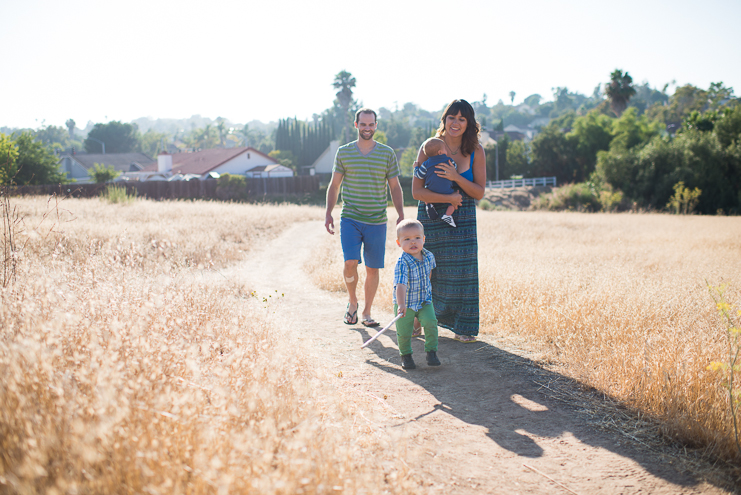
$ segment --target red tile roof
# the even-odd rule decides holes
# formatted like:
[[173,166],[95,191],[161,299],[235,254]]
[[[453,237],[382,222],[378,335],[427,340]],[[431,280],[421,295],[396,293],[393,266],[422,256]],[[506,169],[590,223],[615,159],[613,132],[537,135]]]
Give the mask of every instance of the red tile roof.
[[[251,147],[241,147],[237,148],[224,148],[208,149],[195,152],[190,152],[176,153],[172,154],[172,174],[196,174],[201,175],[206,174],[219,166],[240,155],[247,152],[258,154],[275,164],[279,163],[276,160]],[[155,165],[146,167],[145,171],[157,171],[157,163],[153,164]]]

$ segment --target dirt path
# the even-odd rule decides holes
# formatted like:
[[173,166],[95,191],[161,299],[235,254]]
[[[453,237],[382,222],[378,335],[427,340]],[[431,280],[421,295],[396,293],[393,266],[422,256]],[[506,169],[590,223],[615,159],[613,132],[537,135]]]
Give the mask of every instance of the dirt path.
[[[367,419],[383,427],[396,442],[408,449],[407,464],[426,480],[431,493],[549,493],[608,494],[659,493],[728,493],[705,482],[698,482],[673,467],[669,459],[658,456],[618,433],[597,430],[575,406],[554,399],[542,391],[542,384],[560,377],[535,368],[527,358],[504,349],[494,337],[484,336],[478,344],[463,344],[452,339],[453,334],[441,328],[439,354],[443,365],[437,368],[426,367],[422,339],[415,339],[413,347],[418,369],[408,372],[401,369],[394,331],[389,331],[363,351],[359,346],[372,335],[364,327],[343,325],[344,299],[316,288],[302,269],[314,246],[326,233],[321,222],[295,224],[276,240],[270,242],[239,265],[221,272],[263,294],[285,293],[285,298],[276,310],[284,326],[294,328],[318,366],[325,366],[365,397],[377,396],[377,406],[367,412]],[[374,318],[387,323],[392,315],[375,310]]]

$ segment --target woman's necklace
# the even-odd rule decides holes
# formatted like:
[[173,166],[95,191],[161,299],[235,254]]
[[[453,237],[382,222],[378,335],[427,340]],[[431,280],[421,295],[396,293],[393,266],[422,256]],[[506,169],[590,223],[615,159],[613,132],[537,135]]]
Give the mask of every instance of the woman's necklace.
[[444,140],[445,144],[449,151],[451,151],[451,155],[456,155],[460,149],[461,145],[458,146],[454,152],[451,147],[448,145],[447,141]]

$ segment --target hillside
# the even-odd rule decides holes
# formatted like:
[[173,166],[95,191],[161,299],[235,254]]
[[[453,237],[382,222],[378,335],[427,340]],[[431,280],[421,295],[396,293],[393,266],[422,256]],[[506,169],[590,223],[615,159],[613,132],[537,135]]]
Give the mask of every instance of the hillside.
[[529,186],[524,187],[501,189],[487,189],[483,198],[491,203],[495,209],[500,209],[522,211],[527,210],[535,198],[542,194],[550,193],[554,187],[548,186]]

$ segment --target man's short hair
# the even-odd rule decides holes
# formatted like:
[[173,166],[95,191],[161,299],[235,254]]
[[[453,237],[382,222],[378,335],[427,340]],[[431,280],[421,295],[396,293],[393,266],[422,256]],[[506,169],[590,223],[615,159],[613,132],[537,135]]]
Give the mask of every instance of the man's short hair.
[[355,115],[355,120],[353,121],[357,124],[358,123],[360,114],[364,113],[369,114],[373,114],[374,117],[374,121],[377,121],[377,115],[375,111],[369,108],[365,107],[358,110]]
[[416,228],[422,231],[424,235],[424,228],[423,224],[419,221],[415,219],[405,219],[398,223],[396,228],[397,238],[399,238],[402,232],[407,229]]

